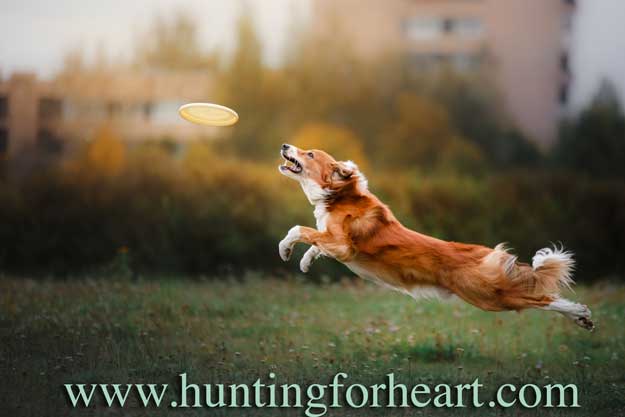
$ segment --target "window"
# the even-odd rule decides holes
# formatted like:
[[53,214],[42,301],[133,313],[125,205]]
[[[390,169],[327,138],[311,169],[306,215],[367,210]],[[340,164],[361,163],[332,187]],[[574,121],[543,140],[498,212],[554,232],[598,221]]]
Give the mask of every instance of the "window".
[[420,54],[413,57],[415,58],[414,62],[423,69],[430,69],[441,65],[445,63],[447,59],[446,55],[440,54]]
[[442,67],[447,66],[461,72],[477,70],[481,63],[481,56],[478,54],[458,53],[454,54],[427,53],[415,53],[417,54],[412,54],[407,57],[407,63],[410,70],[416,72],[437,70]]
[[8,151],[9,140],[8,139],[8,130],[6,129],[0,129],[0,156],[5,155]]
[[480,37],[483,33],[483,25],[480,19],[472,17],[456,17],[452,18],[428,17],[417,17],[408,19],[404,23],[404,32],[409,39],[416,40],[430,40],[449,35],[463,37]]
[[478,69],[481,63],[481,59],[479,55],[473,54],[462,53],[458,54],[451,55],[450,63],[456,70],[463,71],[470,71]]
[[570,65],[569,56],[567,52],[563,52],[560,56],[560,67],[563,73],[568,74],[570,73]]
[[438,18],[422,18],[421,17],[409,19],[404,23],[404,30],[408,38],[415,40],[424,40],[437,38],[442,34],[444,23],[442,19]]
[[41,98],[39,101],[39,118],[42,120],[57,120],[62,118],[63,112],[63,105],[61,100],[53,98]]
[[559,89],[558,96],[559,102],[561,105],[565,105],[568,103],[569,93],[569,88],[568,84],[562,84]]
[[149,121],[151,118],[153,111],[153,105],[151,102],[147,102],[143,104],[142,108],[143,116],[146,121]]
[[109,119],[113,119],[117,118],[121,114],[122,108],[122,107],[121,103],[113,101],[111,101],[106,104],[106,112],[107,116]]
[[185,120],[178,116],[177,110],[184,102],[170,101],[152,102],[152,108],[150,122],[159,125],[181,125],[186,123]]
[[482,23],[479,19],[473,18],[464,18],[455,20],[454,29],[454,33],[459,36],[468,37],[478,37],[482,35],[483,31],[483,27]]
[[7,96],[0,96],[0,119],[6,119],[8,116],[9,107],[8,98]]
[[50,153],[60,153],[63,148],[63,143],[61,139],[51,131],[48,129],[40,129],[38,132],[37,141],[37,145],[43,150]]

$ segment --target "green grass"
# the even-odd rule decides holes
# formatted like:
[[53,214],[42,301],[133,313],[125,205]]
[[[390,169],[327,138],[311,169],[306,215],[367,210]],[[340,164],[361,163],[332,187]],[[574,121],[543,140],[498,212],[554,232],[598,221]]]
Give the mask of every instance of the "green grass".
[[[43,282],[5,278],[0,280],[0,354],[2,414],[16,416],[107,415],[236,415],[238,410],[109,409],[71,410],[62,387],[62,383],[175,383],[177,373],[187,372],[192,383],[252,382],[275,371],[278,382],[325,383],[338,371],[347,372],[350,381],[366,384],[384,383],[384,375],[392,371],[403,384],[471,382],[478,376],[488,392],[503,383],[573,383],[579,386],[581,409],[481,409],[470,412],[476,415],[555,415],[612,416],[625,414],[625,287],[609,285],[579,288],[570,297],[590,305],[598,328],[590,334],[553,312],[485,313],[461,302],[414,301],[405,296],[358,281],[316,286],[299,280],[283,281],[248,278],[243,282],[170,280],[139,282],[117,280],[49,281]],[[330,410],[328,415],[466,415],[468,410],[404,409]],[[246,409],[244,415],[303,415],[303,410],[266,410]]]

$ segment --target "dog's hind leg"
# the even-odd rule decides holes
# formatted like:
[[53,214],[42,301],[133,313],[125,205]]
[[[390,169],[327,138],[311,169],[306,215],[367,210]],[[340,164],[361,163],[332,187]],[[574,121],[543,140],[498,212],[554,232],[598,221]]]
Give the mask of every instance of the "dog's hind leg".
[[591,319],[591,310],[585,305],[579,304],[563,298],[557,298],[549,304],[541,308],[545,310],[558,312],[571,319],[578,325],[587,330],[594,330],[594,324]]
[[300,270],[305,273],[309,272],[310,265],[318,258],[322,255],[321,250],[315,246],[311,246],[305,253],[302,258],[300,262]]

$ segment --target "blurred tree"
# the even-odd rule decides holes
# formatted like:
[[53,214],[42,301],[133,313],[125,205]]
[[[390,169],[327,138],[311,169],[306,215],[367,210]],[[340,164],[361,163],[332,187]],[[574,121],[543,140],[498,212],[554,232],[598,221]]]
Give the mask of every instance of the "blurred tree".
[[99,175],[108,176],[114,176],[120,173],[125,164],[125,146],[119,138],[115,134],[111,128],[107,126],[103,126],[97,132],[93,140],[88,146],[86,152],[86,165],[87,170]]
[[353,160],[364,173],[369,166],[361,141],[353,132],[346,128],[333,125],[326,123],[310,123],[305,125],[295,133],[289,142],[303,149],[320,149],[326,151],[338,160]]
[[[323,33],[300,33],[292,38],[285,66],[285,88],[289,89],[288,110],[295,127],[311,120],[321,120],[348,127],[361,138],[367,152],[376,163],[393,155],[400,159],[405,158],[413,165],[418,160],[440,167],[458,164],[461,171],[483,170],[482,164],[500,167],[531,165],[541,160],[537,148],[521,134],[506,117],[502,110],[495,88],[484,73],[463,73],[442,69],[433,73],[416,73],[407,71],[404,55],[391,49],[384,55],[373,61],[362,61],[354,51],[340,24],[340,18],[333,22],[331,15],[328,25],[333,29]],[[407,105],[400,118],[393,110],[406,93],[428,98],[429,103],[426,109],[418,105],[412,107],[414,114]],[[432,146],[428,152],[424,147],[436,144],[447,147],[445,153],[435,152]],[[437,131],[443,124],[453,133]],[[395,143],[397,137],[403,137],[409,142]],[[439,133],[455,139],[436,138]],[[445,121],[441,123],[440,112],[445,113]],[[407,153],[398,151],[404,146]],[[420,138],[417,146],[415,133]],[[419,114],[423,109],[427,115]],[[426,158],[426,152],[433,154]],[[389,128],[394,133],[389,136]]]
[[198,141],[190,144],[186,147],[182,161],[184,168],[195,174],[205,172],[207,166],[213,166],[220,159],[218,154],[216,154],[210,143]]
[[240,15],[237,27],[237,41],[234,53],[229,66],[228,71],[229,75],[226,80],[226,84],[227,90],[236,95],[239,100],[251,100],[258,99],[263,72],[262,53],[261,44],[257,34],[251,13],[247,11]]
[[536,165],[541,159],[540,153],[534,144],[527,139],[513,124],[504,112],[498,92],[487,73],[481,72],[466,74],[460,74],[454,71],[444,71],[435,78],[426,80],[430,96],[434,99],[439,101],[447,108],[452,123],[464,137],[478,146],[481,150],[494,165],[501,168],[516,166]]
[[426,170],[440,169],[468,171],[476,172],[481,170],[483,165],[483,156],[480,150],[457,133],[451,124],[448,112],[443,106],[425,97],[407,93],[403,93],[398,96],[395,104],[396,116],[379,139],[379,143],[384,145],[381,150],[385,158],[387,167],[392,168],[414,168]]
[[235,109],[240,114],[240,121],[232,129],[233,135],[225,140],[222,146],[233,151],[241,157],[259,159],[275,158],[280,139],[275,129],[277,125],[277,120],[286,106],[281,100],[282,94],[282,78],[263,66],[261,45],[250,10],[246,8],[240,16],[237,23],[235,48],[231,58],[220,74],[217,94],[219,101]]
[[201,48],[198,38],[197,25],[193,17],[180,11],[171,18],[156,17],[149,28],[137,42],[134,64],[141,68],[165,70],[193,70],[216,69],[218,64],[218,53],[208,53]]
[[558,165],[570,169],[601,177],[617,177],[625,180],[625,119],[614,86],[607,81],[603,81],[595,97],[588,108],[584,109],[577,118],[562,122],[559,141],[554,150],[554,159]]
[[110,68],[112,65],[111,59],[109,57],[108,52],[104,43],[101,40],[96,46],[96,47],[93,59],[93,69],[104,72],[111,69]]
[[105,73],[113,68],[117,64],[109,58],[109,54],[103,42],[98,42],[95,47],[91,59],[87,59],[87,54],[85,48],[81,46],[74,47],[66,51],[63,57],[63,65],[57,77],[61,79],[68,77],[79,75],[83,75],[87,73],[95,74],[100,73]]
[[366,72],[353,54],[349,39],[345,34],[339,20],[330,16],[328,26],[333,29],[323,33],[303,32],[292,37],[291,45],[287,48],[286,69],[287,77],[293,81],[289,84],[293,89],[294,104],[299,107],[301,113],[308,113],[309,117],[319,117],[338,122],[338,110],[346,102],[357,95],[362,98],[360,87],[361,78]]
[[299,28],[294,28],[288,48],[284,68],[285,79],[284,86],[288,93],[288,106],[292,115],[291,128],[296,128],[307,122],[323,120],[329,123],[348,127],[364,140],[365,145],[374,144],[377,131],[384,126],[384,119],[390,112],[385,111],[387,102],[381,98],[381,92],[387,84],[380,69],[385,66],[377,62],[363,62],[355,52],[349,36],[341,24],[341,19],[329,14],[327,24],[330,30],[322,32],[303,31]]
[[60,74],[61,76],[84,72],[86,69],[85,59],[84,55],[84,50],[81,48],[74,48],[66,52],[63,58],[63,65]]

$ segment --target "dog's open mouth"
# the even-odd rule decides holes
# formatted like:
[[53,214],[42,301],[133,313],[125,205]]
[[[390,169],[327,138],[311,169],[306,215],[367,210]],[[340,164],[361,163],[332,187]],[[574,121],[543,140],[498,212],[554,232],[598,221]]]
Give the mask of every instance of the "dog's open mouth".
[[302,166],[296,159],[289,156],[282,152],[281,154],[283,158],[284,158],[286,162],[282,165],[280,167],[281,170],[288,170],[296,174],[298,174],[302,172]]

